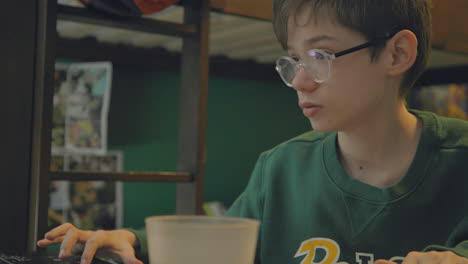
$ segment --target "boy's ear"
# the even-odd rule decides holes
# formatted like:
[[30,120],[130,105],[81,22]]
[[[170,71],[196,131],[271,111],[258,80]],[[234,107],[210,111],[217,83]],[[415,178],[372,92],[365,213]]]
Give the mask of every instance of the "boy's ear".
[[396,76],[404,74],[414,63],[416,59],[417,55],[417,50],[418,42],[417,38],[414,33],[408,30],[403,30],[395,34],[389,41],[388,39],[386,47],[387,57],[387,64],[388,74],[392,76]]

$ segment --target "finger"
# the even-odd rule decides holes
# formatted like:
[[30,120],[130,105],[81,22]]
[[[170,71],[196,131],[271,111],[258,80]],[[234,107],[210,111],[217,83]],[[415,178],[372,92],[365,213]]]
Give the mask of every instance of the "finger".
[[68,230],[76,228],[71,224],[69,223],[65,223],[51,230],[45,234],[45,238],[50,239],[48,240],[53,240],[56,238],[60,236],[64,236],[67,232]]
[[[403,264],[416,264],[420,263],[418,262],[418,257],[414,255],[408,254],[410,255],[407,255],[402,263]],[[420,261],[422,262],[421,263],[426,263],[424,262]]]
[[97,241],[89,240],[85,245],[84,250],[81,257],[81,263],[79,264],[90,264],[93,259],[99,246],[96,242]]
[[468,258],[465,258],[458,255],[450,251],[446,251],[448,252],[441,253],[443,254],[440,264],[468,264]]
[[96,253],[97,249],[101,248],[103,246],[103,242],[105,239],[106,234],[105,231],[96,231],[86,242],[81,258],[81,264],[90,264],[93,259]]
[[131,253],[129,252],[121,255],[121,259],[123,263],[124,264],[143,264],[143,262],[136,258],[134,251]]
[[58,237],[53,240],[45,239],[47,238],[37,241],[37,245],[40,247],[46,247],[50,245],[62,243],[64,236],[59,236],[61,237]]
[[60,248],[59,258],[64,259],[70,256],[71,255],[71,251],[73,247],[77,242],[79,238],[79,234],[80,230],[76,229],[69,229],[66,233]]
[[396,263],[388,260],[384,260],[380,259],[381,260],[377,260],[373,263],[376,264],[398,264]]
[[136,258],[135,250],[131,244],[124,243],[126,244],[122,247],[120,252],[118,253],[120,258],[123,263],[124,264],[143,264],[143,262]]

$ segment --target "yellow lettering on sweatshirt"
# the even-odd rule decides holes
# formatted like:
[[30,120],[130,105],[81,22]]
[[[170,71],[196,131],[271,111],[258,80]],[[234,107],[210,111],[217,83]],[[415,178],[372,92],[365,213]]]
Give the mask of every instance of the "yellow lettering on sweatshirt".
[[294,257],[298,257],[306,255],[306,257],[302,260],[301,264],[314,264],[313,260],[316,254],[316,250],[319,248],[325,250],[326,254],[324,258],[320,263],[323,264],[331,264],[336,263],[340,255],[340,249],[338,244],[333,240],[325,238],[311,238],[313,239],[306,240],[302,242],[300,247]]

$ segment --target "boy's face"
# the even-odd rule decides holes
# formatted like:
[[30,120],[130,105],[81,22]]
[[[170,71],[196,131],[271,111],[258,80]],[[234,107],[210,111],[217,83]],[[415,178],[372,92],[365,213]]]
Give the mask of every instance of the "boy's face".
[[[364,49],[332,60],[331,77],[325,83],[317,83],[307,76],[302,68],[297,74],[292,84],[298,95],[299,102],[304,114],[310,121],[315,130],[324,132],[333,131],[350,131],[356,126],[361,128],[363,124],[379,118],[379,110],[383,104],[388,105],[389,98],[393,98],[394,89],[389,89],[391,82],[386,76],[382,61],[382,55],[376,61],[371,62],[369,49]],[[352,31],[336,23],[330,18],[325,15],[317,18],[317,24],[308,10],[300,12],[295,21],[293,16],[289,18],[288,29],[288,52],[291,57],[296,58],[300,57],[307,51],[313,49],[321,49],[333,54],[364,43],[368,41],[360,34]],[[320,39],[312,41],[308,41],[319,37]]]

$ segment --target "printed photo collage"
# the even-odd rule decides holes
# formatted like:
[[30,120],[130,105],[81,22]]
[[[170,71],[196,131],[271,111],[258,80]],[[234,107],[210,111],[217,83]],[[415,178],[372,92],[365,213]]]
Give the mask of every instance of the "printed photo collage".
[[[51,171],[104,172],[117,172],[123,170],[123,156],[120,151],[107,151],[107,120],[110,101],[112,74],[112,66],[110,62],[86,62],[69,64],[57,63],[55,69],[55,81],[53,105],[53,111]],[[50,183],[49,224],[49,229],[68,221],[81,229],[113,229],[122,227],[123,217],[122,184],[118,182],[90,181],[54,181]]]

